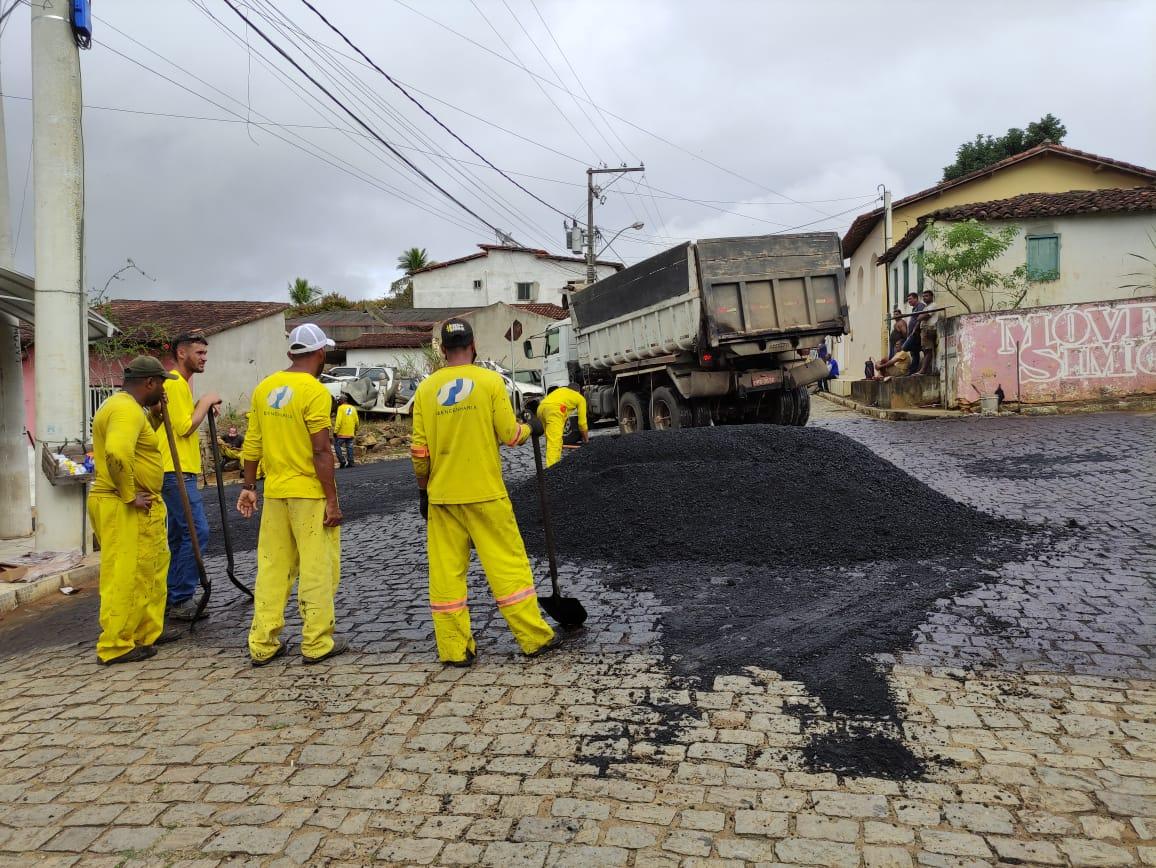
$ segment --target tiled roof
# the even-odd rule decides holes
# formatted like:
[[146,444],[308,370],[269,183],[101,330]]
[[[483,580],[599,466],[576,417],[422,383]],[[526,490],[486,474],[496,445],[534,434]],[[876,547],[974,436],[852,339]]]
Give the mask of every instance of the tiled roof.
[[[1041,155],[1050,154],[1067,159],[1094,164],[1099,167],[1108,167],[1134,174],[1150,183],[1156,183],[1156,170],[1048,142],[1039,145],[963,176],[938,184],[894,202],[892,208],[896,209],[932,196],[938,195],[948,190]],[[884,214],[880,208],[858,216],[843,237],[843,255],[849,258],[863,242]]]
[[397,326],[413,326],[420,325],[431,326],[442,321],[473,312],[478,307],[451,307],[447,308],[418,308],[382,309],[379,314],[390,323]]
[[931,220],[957,221],[970,219],[981,220],[1007,220],[1045,217],[1156,211],[1156,186],[1144,187],[1070,191],[1062,193],[1029,193],[1009,198],[942,208],[921,217],[902,239],[885,252],[879,261],[883,263],[890,262],[917,237]]
[[377,349],[419,348],[431,343],[431,335],[427,332],[400,331],[384,333],[367,333],[357,338],[337,343],[337,349],[351,349],[356,348]]
[[551,303],[514,303],[513,307],[541,316],[557,320],[561,320],[569,316],[569,311],[561,306]]
[[283,313],[290,305],[277,302],[212,301],[198,300],[145,300],[113,299],[97,309],[127,335],[158,330],[169,338],[184,333],[197,333],[208,336],[270,316]]
[[[426,266],[413,274],[420,274],[486,257],[491,251],[529,254],[541,259],[548,259],[552,261],[575,263],[585,263],[585,257],[564,256],[554,255],[543,249],[485,244],[479,244],[480,252]],[[596,264],[621,270],[625,267],[618,262],[598,260]]]
[[332,310],[325,310],[305,315],[294,315],[286,321],[292,327],[305,323],[312,323],[322,327],[344,325],[377,325],[383,322],[382,317],[361,309],[336,309]]

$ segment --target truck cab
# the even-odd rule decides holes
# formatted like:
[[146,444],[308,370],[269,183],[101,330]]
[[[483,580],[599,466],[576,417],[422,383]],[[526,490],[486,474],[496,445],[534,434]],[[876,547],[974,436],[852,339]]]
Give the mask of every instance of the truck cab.
[[544,333],[543,364],[543,390],[548,391],[551,387],[568,385],[573,378],[571,374],[571,365],[577,363],[577,345],[571,321],[568,317],[549,326]]

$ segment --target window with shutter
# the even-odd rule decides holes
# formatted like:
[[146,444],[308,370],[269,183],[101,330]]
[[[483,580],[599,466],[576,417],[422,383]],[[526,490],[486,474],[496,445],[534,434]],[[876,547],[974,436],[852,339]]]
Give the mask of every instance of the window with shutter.
[[1057,280],[1059,276],[1059,235],[1028,235],[1027,240],[1027,266],[1029,278],[1034,281],[1044,281]]
[[923,261],[924,247],[920,246],[917,250],[917,257],[916,261],[917,265],[917,275],[916,279],[918,292],[922,293],[924,286],[924,270]]

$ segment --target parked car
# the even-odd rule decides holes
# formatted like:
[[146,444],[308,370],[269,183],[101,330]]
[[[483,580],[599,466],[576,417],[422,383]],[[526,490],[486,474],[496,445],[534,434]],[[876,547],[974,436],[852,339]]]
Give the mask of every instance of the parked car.
[[322,374],[320,380],[336,401],[343,394],[349,394],[350,384],[360,381],[366,381],[370,386],[363,386],[355,390],[358,398],[365,396],[365,400],[357,401],[361,409],[371,412],[392,405],[397,384],[397,378],[394,369],[384,366],[337,366]]
[[528,370],[524,371],[518,371],[512,378],[510,371],[497,363],[489,360],[480,360],[475,363],[480,366],[496,372],[502,376],[515,411],[520,414],[525,409],[533,409],[545,394],[540,384],[541,380],[540,372]]

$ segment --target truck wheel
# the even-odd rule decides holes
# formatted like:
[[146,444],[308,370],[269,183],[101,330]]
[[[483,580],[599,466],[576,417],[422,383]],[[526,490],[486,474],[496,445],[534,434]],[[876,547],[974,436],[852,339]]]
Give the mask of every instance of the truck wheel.
[[654,390],[650,404],[650,415],[652,426],[655,430],[664,430],[691,427],[693,422],[691,409],[670,387],[659,387]]
[[800,427],[805,426],[809,419],[811,404],[811,398],[809,390],[805,387],[799,387],[795,389],[798,412],[794,424]]
[[787,426],[795,425],[799,410],[797,396],[795,390],[791,389],[782,389],[779,393],[779,424]]
[[646,429],[647,425],[646,415],[638,395],[632,392],[627,392],[622,394],[619,404],[618,413],[620,432],[624,434],[636,433]]
[[692,406],[692,423],[694,427],[710,427],[712,423],[712,416],[710,406],[706,401],[697,401]]

